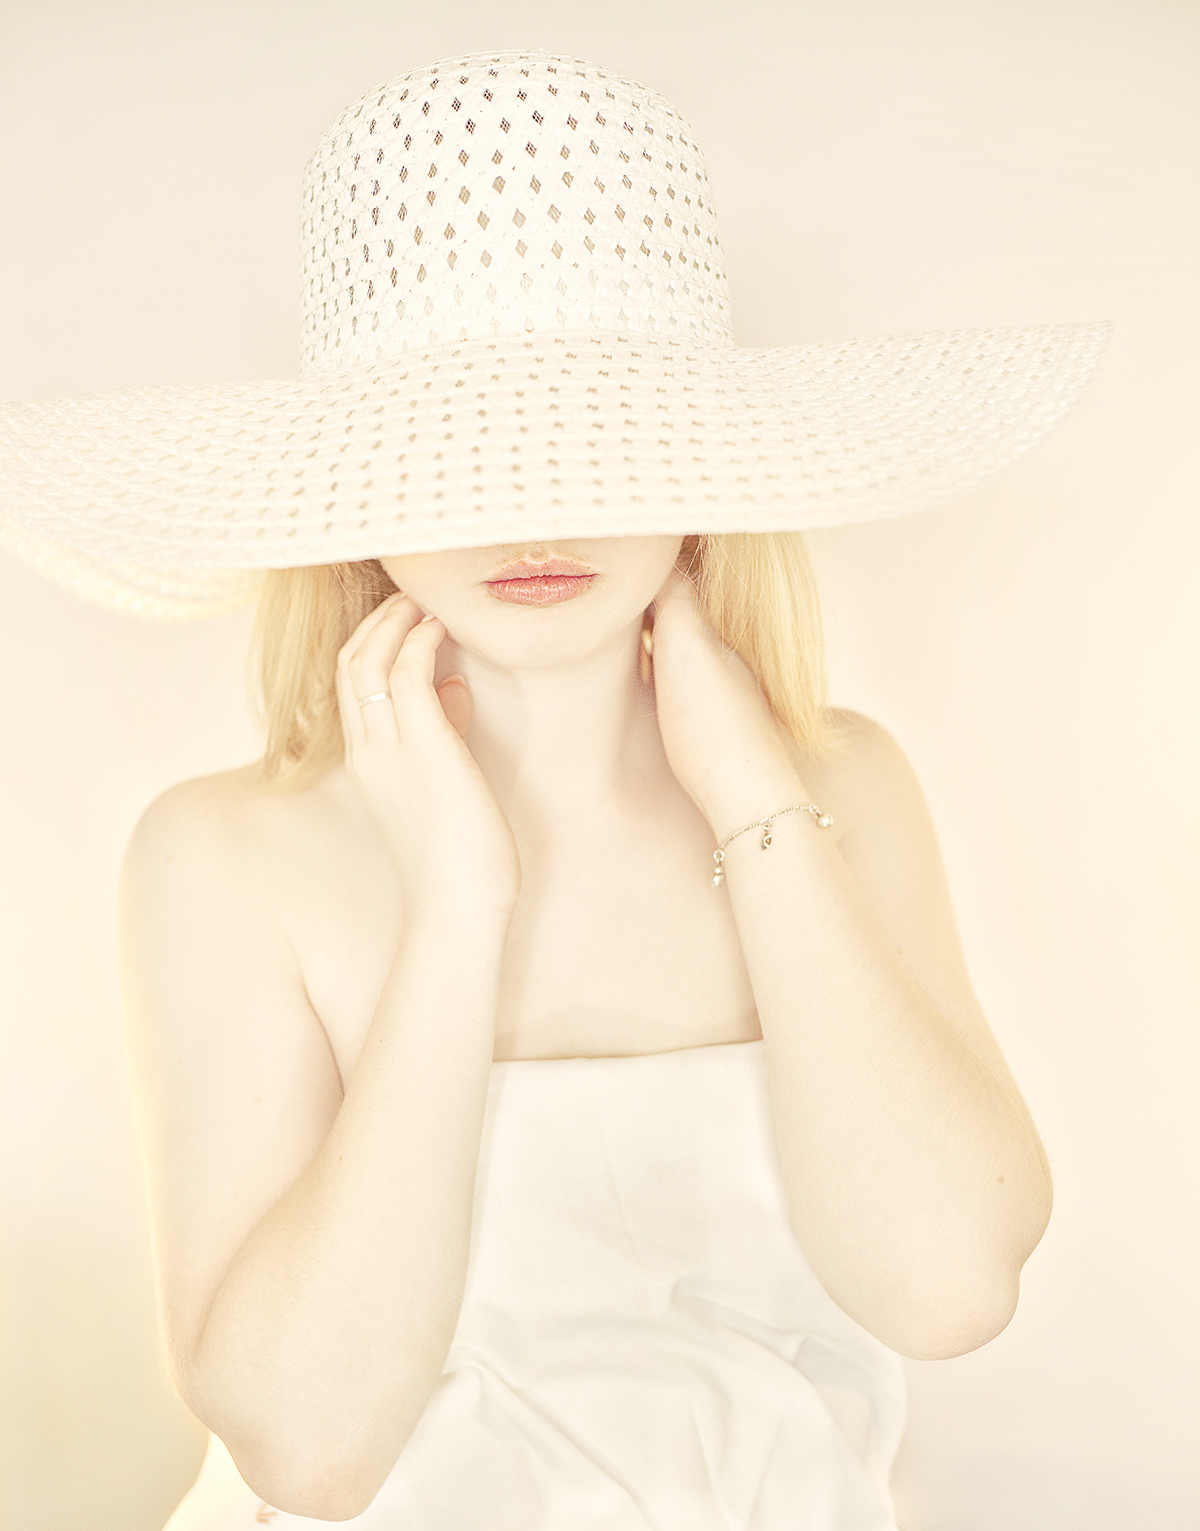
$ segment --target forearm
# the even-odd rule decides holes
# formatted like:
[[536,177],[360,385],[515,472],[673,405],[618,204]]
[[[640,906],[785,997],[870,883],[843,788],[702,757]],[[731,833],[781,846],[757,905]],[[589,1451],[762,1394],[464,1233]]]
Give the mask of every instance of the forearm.
[[494,1045],[496,991],[505,932],[499,920],[480,921],[464,941],[461,920],[407,927],[334,1125],[314,1161],[247,1239],[216,1293],[185,1378],[189,1403],[226,1442],[251,1485],[278,1507],[309,1515],[363,1509],[393,1465],[437,1384],[457,1321],[468,1260],[474,1183]]
[[[1019,1268],[1041,1235],[1049,1210],[1049,1183],[1036,1135],[1018,1095],[917,985],[890,946],[828,836],[805,814],[790,814],[774,823],[770,851],[762,852],[758,832],[739,837],[726,851],[727,890],[755,995],[765,1045],[781,1161],[795,1232],[819,1278],[843,1308],[885,1342],[909,1355],[956,1354],[985,1342],[1006,1322],[1015,1301]],[[803,800],[803,787],[785,782],[773,808]]]

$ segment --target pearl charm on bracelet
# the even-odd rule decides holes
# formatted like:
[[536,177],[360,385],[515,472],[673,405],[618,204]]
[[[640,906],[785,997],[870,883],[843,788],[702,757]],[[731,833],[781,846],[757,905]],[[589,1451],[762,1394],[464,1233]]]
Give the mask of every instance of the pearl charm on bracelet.
[[829,829],[834,821],[831,815],[822,811],[815,804],[807,803],[786,808],[767,818],[743,827],[729,836],[714,852],[714,871],[712,877],[712,886],[717,889],[721,888],[725,881],[724,863],[726,846],[736,837],[756,827],[763,827],[760,849],[767,850],[772,842],[771,827],[773,820],[788,813],[802,811],[810,813],[820,829]]

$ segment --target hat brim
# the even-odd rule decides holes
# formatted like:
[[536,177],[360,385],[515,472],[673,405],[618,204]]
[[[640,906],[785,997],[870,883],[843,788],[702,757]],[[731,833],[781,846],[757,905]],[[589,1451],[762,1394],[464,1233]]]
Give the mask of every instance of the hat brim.
[[153,616],[198,615],[242,604],[258,586],[253,571],[417,552],[585,537],[819,528],[902,515],[959,497],[1030,449],[1065,417],[1096,368],[1112,326],[1098,323],[892,337],[762,350],[719,347],[642,335],[547,335],[468,342],[280,382],[144,389],[5,406],[0,411],[0,542],[60,583],[104,604]]

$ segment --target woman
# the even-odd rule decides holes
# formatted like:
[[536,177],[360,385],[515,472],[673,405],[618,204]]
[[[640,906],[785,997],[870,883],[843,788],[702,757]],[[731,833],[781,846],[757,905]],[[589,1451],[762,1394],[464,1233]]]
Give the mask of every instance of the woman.
[[[150,807],[129,846],[123,886],[123,957],[167,1335],[180,1393],[213,1432],[213,1448],[171,1531],[359,1516],[369,1526],[894,1526],[885,1483],[903,1417],[898,1354],[936,1359],[985,1344],[1012,1316],[1020,1270],[1049,1217],[1050,1177],[1036,1132],[970,989],[921,791],[893,741],[869,720],[825,708],[817,627],[798,528],[930,505],[1003,465],[1060,418],[1095,363],[1097,327],[743,354],[732,350],[715,224],[691,131],[659,97],[578,61],[505,54],[449,61],[390,83],[347,110],[312,158],[306,182],[305,380],[264,390],[173,390],[75,406],[76,455],[46,411],[12,412],[24,446],[5,501],[10,542],[74,587],[140,610],[202,609],[246,592],[245,570],[267,569],[258,639],[270,745],[261,766],[179,786]],[[72,500],[83,482],[107,513],[88,524]],[[109,456],[94,462],[95,410],[108,411]]]

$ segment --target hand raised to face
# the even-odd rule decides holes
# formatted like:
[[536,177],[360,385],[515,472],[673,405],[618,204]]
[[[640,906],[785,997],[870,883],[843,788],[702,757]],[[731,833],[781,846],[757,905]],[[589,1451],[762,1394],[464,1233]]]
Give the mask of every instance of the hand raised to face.
[[476,906],[512,912],[520,888],[520,867],[512,831],[466,743],[472,704],[465,679],[455,675],[434,687],[435,656],[447,630],[437,617],[425,616],[412,598],[399,591],[380,604],[361,623],[338,654],[336,688],[343,729],[346,768],[363,795],[402,872],[407,908],[435,904],[465,909]]
[[676,569],[670,575],[653,603],[652,664],[659,726],[667,759],[678,780],[709,821],[718,840],[738,826],[732,821],[749,804],[779,796],[781,804],[794,790],[803,793],[782,733],[749,665],[722,640],[702,614],[693,581]]

